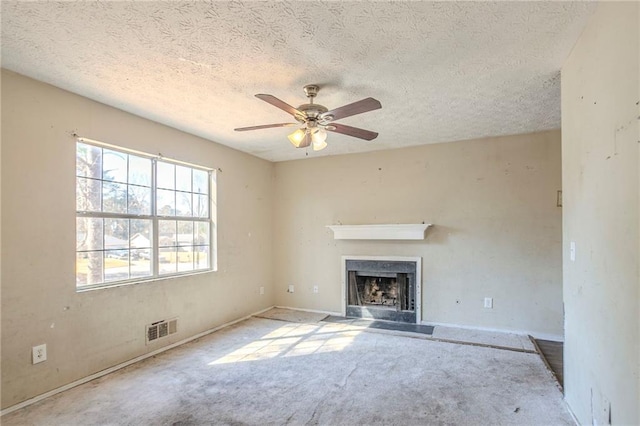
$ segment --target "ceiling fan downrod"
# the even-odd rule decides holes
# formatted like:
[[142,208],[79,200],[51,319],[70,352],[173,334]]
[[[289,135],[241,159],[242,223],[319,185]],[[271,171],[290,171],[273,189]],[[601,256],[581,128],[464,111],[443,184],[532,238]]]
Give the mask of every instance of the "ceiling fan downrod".
[[319,86],[314,84],[304,85],[303,89],[308,99],[309,97],[309,103],[313,105],[313,100],[317,95],[319,90]]
[[314,104],[314,99],[317,95],[319,90],[319,85],[310,84],[303,87],[304,92],[309,100],[309,103],[300,105],[297,109],[304,114],[294,116],[296,120],[302,123],[317,122],[322,114],[329,110],[324,106],[319,104]]

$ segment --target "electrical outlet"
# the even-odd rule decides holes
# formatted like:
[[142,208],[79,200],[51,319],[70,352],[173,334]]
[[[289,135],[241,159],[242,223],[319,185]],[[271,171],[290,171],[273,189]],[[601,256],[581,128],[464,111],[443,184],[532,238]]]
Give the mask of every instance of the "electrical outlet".
[[264,295],[265,293],[264,285],[263,287],[262,285],[259,289],[259,291],[260,295]]
[[315,286],[313,286],[313,293],[318,293],[319,291],[319,289],[317,285]]
[[492,309],[493,307],[493,299],[490,297],[485,297],[484,300],[484,308]]
[[288,288],[287,292],[288,291],[290,293],[294,293],[294,285],[289,285]]
[[32,349],[32,363],[35,364],[46,361],[47,357],[46,343],[41,345],[35,346]]

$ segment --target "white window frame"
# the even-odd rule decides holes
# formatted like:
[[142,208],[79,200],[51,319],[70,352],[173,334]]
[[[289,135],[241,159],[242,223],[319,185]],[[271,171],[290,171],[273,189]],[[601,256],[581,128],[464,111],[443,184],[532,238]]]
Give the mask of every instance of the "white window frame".
[[[106,254],[103,255],[103,282],[96,284],[77,284],[77,271],[76,272],[76,291],[92,290],[166,279],[177,277],[211,272],[217,270],[217,247],[215,226],[216,222],[216,169],[163,157],[121,147],[86,138],[78,137],[75,144],[75,154],[77,159],[79,143],[151,160],[151,199],[150,214],[114,213],[101,211],[81,211],[76,209],[76,218],[127,219],[142,219],[151,221],[151,275],[111,281],[104,281],[105,272],[104,261]],[[160,215],[157,210],[157,162],[162,162],[208,172],[208,217],[182,216],[172,215]],[[186,271],[166,272],[160,272],[160,265],[159,222],[164,220],[171,221],[186,221],[208,223],[209,227],[208,243],[209,251],[207,257],[208,267]],[[104,246],[99,250],[79,250],[76,246],[76,263],[78,252],[100,251],[104,253],[111,251]],[[193,196],[201,194],[192,189],[189,193]],[[174,192],[186,192],[174,188]],[[181,247],[176,240],[176,248]],[[81,176],[76,175],[76,182]],[[128,250],[131,250],[130,240]],[[98,180],[105,182],[104,178]],[[194,243],[192,247],[199,246]],[[176,175],[173,180],[177,180]]]

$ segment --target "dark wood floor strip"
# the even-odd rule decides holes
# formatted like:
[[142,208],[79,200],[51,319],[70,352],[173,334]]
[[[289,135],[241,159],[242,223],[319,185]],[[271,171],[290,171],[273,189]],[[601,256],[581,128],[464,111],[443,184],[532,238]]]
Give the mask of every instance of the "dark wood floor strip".
[[558,342],[539,339],[534,339],[536,345],[549,368],[553,371],[560,385],[563,386],[563,342]]

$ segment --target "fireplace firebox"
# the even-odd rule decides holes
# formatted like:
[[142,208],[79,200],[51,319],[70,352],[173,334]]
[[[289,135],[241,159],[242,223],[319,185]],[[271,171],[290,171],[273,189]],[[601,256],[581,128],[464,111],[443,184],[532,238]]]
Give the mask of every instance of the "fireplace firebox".
[[377,319],[408,323],[419,323],[419,303],[418,260],[406,260],[345,258],[345,295],[346,303],[345,316],[351,317]]

